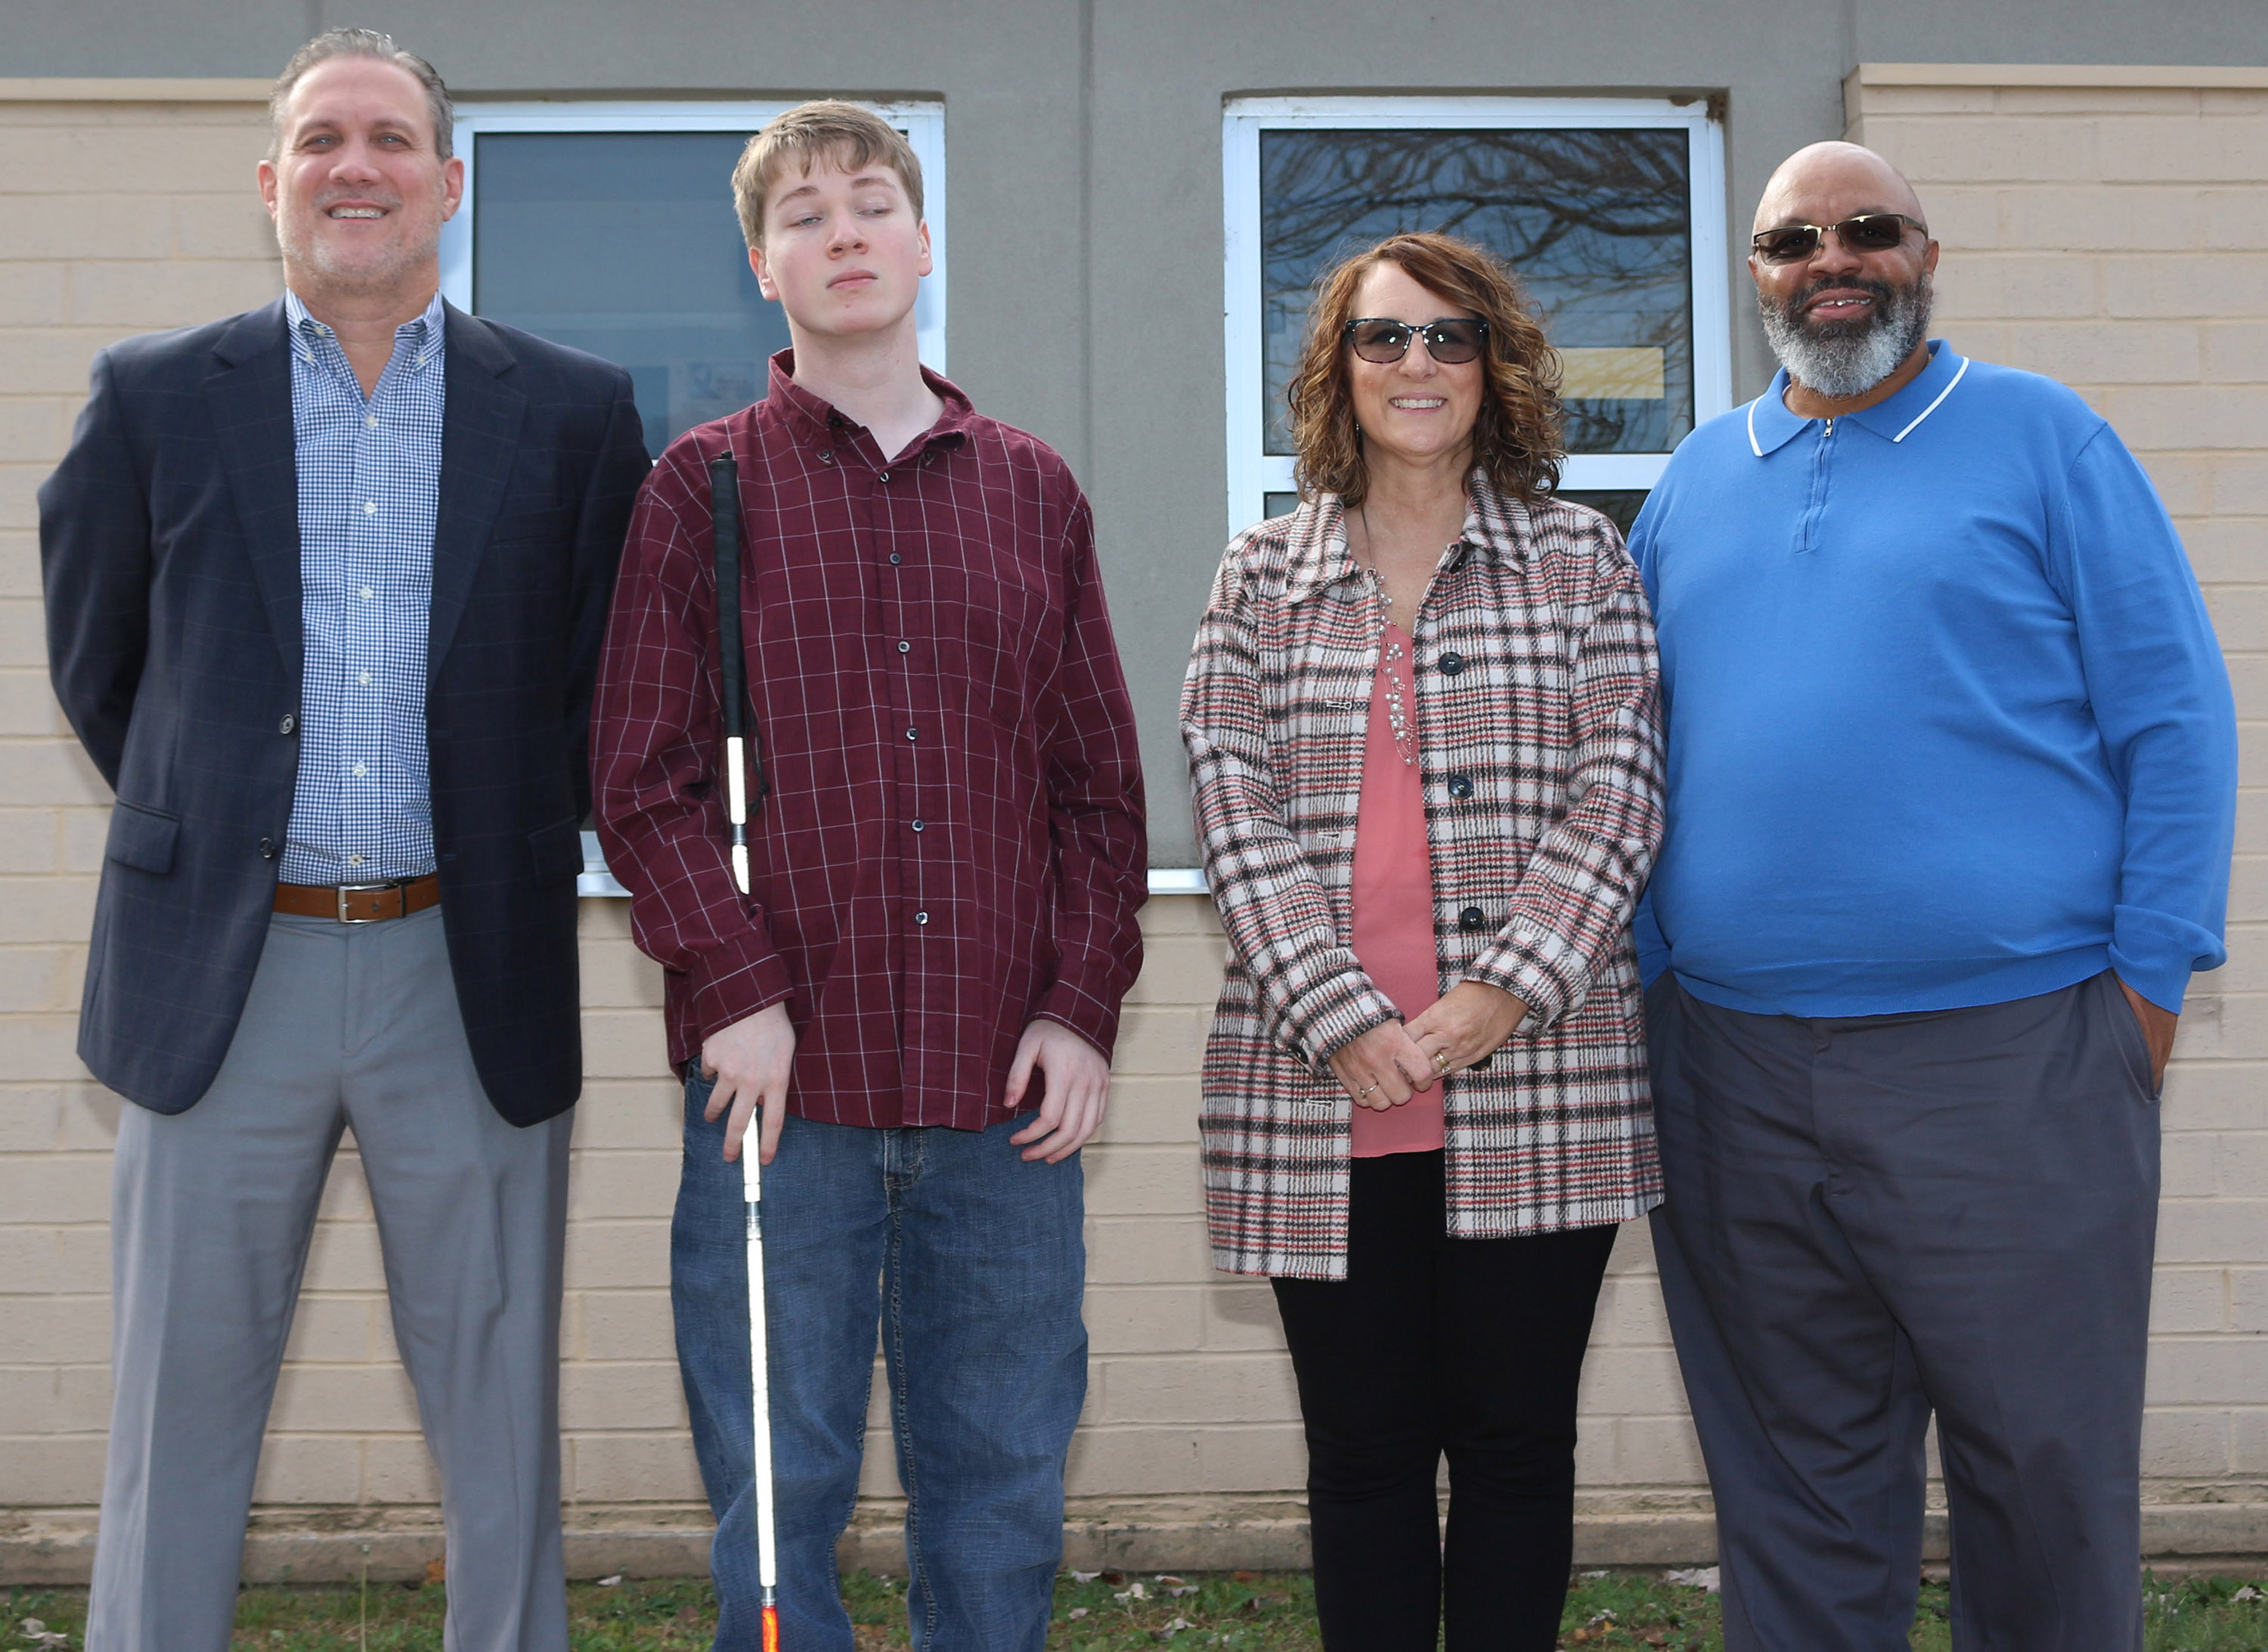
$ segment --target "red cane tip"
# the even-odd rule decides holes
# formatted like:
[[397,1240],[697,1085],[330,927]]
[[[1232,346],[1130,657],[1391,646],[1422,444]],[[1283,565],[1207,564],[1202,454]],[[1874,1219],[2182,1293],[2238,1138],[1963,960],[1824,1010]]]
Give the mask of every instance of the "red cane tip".
[[762,1652],[779,1652],[780,1646],[777,1610],[776,1606],[767,1606],[762,1609],[761,1623]]

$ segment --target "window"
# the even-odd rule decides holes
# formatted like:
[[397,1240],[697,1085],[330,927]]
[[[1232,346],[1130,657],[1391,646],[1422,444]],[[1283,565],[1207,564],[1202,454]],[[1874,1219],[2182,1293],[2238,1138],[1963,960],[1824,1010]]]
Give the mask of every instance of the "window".
[[[467,167],[465,199],[442,240],[443,293],[460,307],[600,355],[629,369],[652,453],[688,428],[740,409],[763,393],[767,357],[788,343],[784,317],[756,289],[731,197],[730,173],[748,136],[787,106],[780,104],[613,104],[563,102],[475,106],[460,110],[454,141]],[[880,106],[908,137],[922,166],[936,269],[924,283],[917,316],[924,362],[945,371],[946,268],[941,106]]]
[[1568,446],[1562,490],[1628,523],[1683,434],[1731,404],[1724,236],[1721,132],[1701,107],[1643,100],[1432,99],[1255,99],[1232,103],[1225,122],[1229,509],[1232,532],[1294,504],[1293,457],[1284,431],[1284,387],[1300,346],[1314,277],[1342,252],[1402,230],[1442,230],[1482,242],[1506,257],[1530,287],[1564,362]]

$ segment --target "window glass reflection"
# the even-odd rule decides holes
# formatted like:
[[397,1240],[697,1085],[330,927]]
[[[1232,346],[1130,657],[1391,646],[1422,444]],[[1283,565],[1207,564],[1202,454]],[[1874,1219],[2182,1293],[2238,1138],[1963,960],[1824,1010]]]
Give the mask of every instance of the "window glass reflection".
[[758,292],[733,205],[730,178],[747,134],[727,132],[641,133],[482,133],[475,138],[475,312],[617,362],[631,372],[649,450],[656,454],[683,430],[746,407],[763,392],[769,356],[789,343],[784,314]]
[[1692,427],[1689,138],[1683,129],[1303,129],[1265,130],[1260,136],[1262,292],[1267,453],[1291,453],[1283,427],[1284,397],[1317,274],[1343,253],[1401,230],[1435,230],[1474,239],[1506,257],[1535,295],[1552,342],[1565,358],[1567,436],[1571,453],[1667,452]]
[[1626,538],[1650,490],[1563,490],[1559,497],[1598,511],[1613,520]]

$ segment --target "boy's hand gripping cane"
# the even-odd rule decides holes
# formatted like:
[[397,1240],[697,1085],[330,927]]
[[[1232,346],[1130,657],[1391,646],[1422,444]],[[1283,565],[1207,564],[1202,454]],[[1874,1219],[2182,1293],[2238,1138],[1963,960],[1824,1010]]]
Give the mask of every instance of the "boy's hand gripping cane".
[[[754,757],[754,799],[759,805],[767,789],[759,748],[752,749],[747,726],[741,603],[740,520],[737,464],[729,449],[709,462],[712,497],[712,519],[727,805],[733,880],[742,895],[751,889],[746,829],[751,796],[749,765]],[[751,1364],[755,1486],[759,1582],[762,1589],[761,1642],[762,1652],[780,1652],[776,1594],[777,1559],[761,1213],[761,1153],[752,1139],[742,1147]],[[752,1133],[761,1137],[761,1119]]]

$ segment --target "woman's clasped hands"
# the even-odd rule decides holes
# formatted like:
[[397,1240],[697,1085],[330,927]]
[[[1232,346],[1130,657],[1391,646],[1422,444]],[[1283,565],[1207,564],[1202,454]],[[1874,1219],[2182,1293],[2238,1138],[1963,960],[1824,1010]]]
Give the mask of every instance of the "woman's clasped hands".
[[1388,1021],[1364,1033],[1329,1057],[1332,1069],[1355,1104],[1382,1111],[1406,1103],[1413,1094],[1431,1088],[1436,1080],[1488,1058],[1524,1021],[1528,1007],[1511,993],[1481,983],[1466,980],[1409,1022]]

